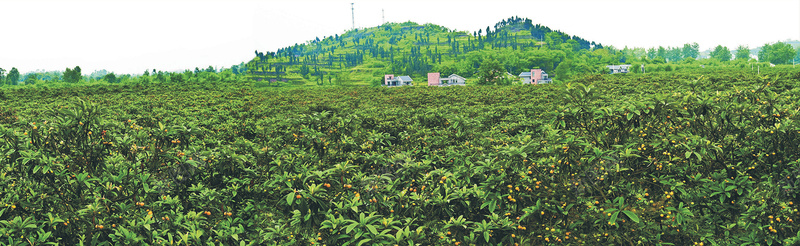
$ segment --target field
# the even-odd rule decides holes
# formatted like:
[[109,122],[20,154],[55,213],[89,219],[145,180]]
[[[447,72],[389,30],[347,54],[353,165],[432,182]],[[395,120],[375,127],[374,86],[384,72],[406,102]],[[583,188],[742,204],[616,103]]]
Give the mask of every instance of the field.
[[800,71],[789,68],[763,69],[759,75],[747,69],[717,69],[580,77],[566,85],[385,88],[318,87],[263,88],[250,83],[157,83],[81,87],[0,89],[0,199],[0,244],[17,245],[54,244],[161,245],[378,245],[791,245],[800,243],[798,203],[800,198],[800,103]]

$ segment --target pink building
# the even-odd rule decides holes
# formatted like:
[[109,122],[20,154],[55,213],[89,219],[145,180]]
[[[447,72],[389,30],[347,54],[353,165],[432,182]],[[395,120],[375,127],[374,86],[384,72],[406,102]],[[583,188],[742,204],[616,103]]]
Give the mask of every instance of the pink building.
[[389,81],[394,79],[394,75],[392,74],[387,74],[386,76],[385,74],[384,85],[388,86],[389,85]]
[[519,77],[523,80],[523,84],[543,84],[550,83],[553,81],[549,78],[548,74],[541,69],[532,69],[531,72],[524,72],[519,75]]
[[440,85],[440,73],[428,73],[427,78],[428,76],[428,86],[436,86]]
[[533,84],[539,84],[539,81],[544,79],[548,79],[547,76],[547,74],[541,69],[532,69],[531,74],[532,72],[532,76]]

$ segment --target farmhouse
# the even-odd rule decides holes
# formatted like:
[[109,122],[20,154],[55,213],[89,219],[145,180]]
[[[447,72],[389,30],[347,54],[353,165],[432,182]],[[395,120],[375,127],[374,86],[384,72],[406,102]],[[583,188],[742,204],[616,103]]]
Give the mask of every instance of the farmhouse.
[[522,72],[519,76],[522,80],[523,85],[524,84],[544,84],[551,83],[552,81],[544,70],[540,69],[532,69],[531,72]]
[[451,74],[450,76],[442,78],[440,77],[440,73],[428,73],[428,86],[442,86],[461,85],[465,85],[466,79],[460,76],[455,74]]
[[413,80],[408,76],[400,76],[396,77],[391,74],[387,74],[389,75],[385,75],[384,84],[384,86],[390,86],[388,87],[399,86],[413,86]]
[[610,69],[610,74],[623,73],[628,73],[628,69],[632,66],[629,64],[626,64],[622,65],[609,65],[606,67]]

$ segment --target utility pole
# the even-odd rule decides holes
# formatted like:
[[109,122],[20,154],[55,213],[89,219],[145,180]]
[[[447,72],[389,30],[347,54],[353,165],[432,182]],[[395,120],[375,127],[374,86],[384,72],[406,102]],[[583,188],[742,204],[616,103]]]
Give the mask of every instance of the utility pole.
[[354,21],[354,3],[351,3],[351,7],[352,23],[352,29],[355,30]]

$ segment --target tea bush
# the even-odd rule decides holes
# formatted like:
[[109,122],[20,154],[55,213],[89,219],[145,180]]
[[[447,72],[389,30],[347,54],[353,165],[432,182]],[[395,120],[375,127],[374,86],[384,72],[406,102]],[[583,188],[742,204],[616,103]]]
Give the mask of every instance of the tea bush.
[[0,110],[0,186],[0,231],[4,244],[73,244],[357,245],[547,245],[697,245],[796,244],[799,236],[797,204],[800,179],[800,130],[798,104],[800,71],[779,68],[756,75],[747,70],[710,69],[642,74],[587,76],[565,85],[478,87],[260,89],[249,83],[206,84],[198,83],[112,85],[100,87],[32,88],[5,91]]

